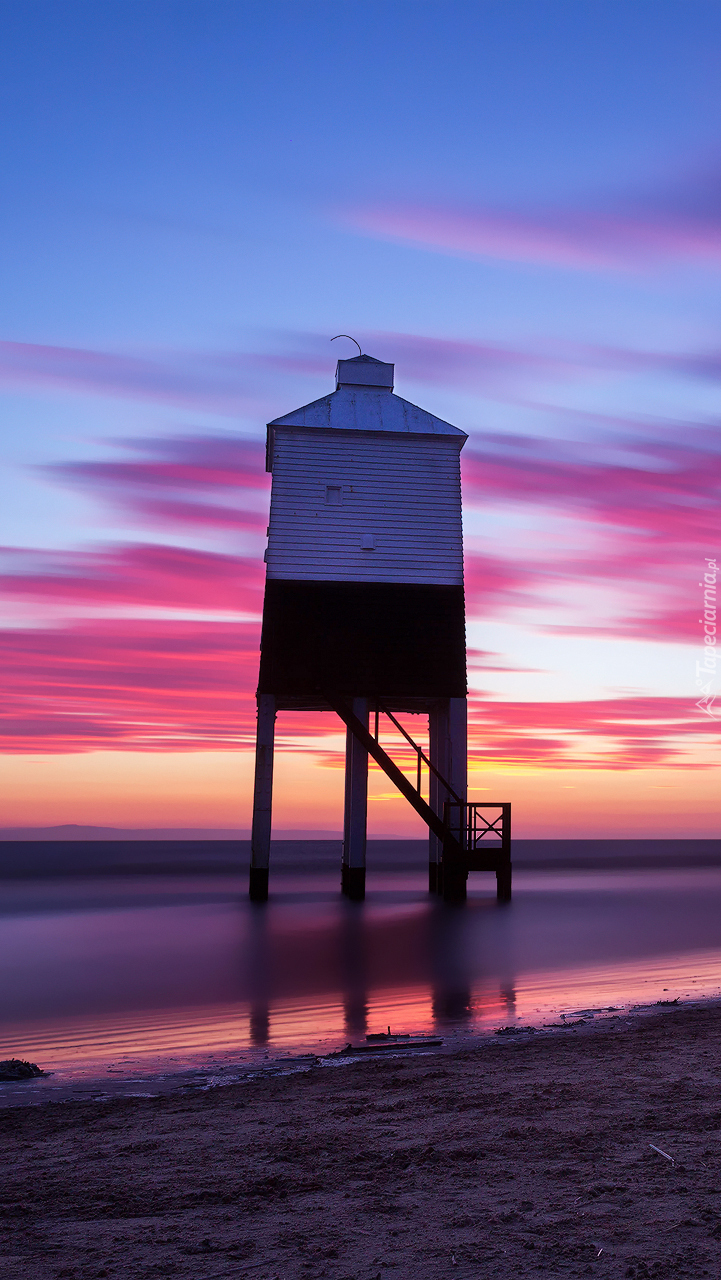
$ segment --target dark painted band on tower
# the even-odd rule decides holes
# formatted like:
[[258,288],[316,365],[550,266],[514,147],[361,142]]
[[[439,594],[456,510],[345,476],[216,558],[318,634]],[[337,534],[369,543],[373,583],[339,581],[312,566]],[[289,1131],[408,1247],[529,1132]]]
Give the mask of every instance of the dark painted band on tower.
[[466,697],[465,597],[461,586],[268,579],[266,584],[258,693],[271,693],[279,697],[301,697],[329,688],[347,695],[389,697]]

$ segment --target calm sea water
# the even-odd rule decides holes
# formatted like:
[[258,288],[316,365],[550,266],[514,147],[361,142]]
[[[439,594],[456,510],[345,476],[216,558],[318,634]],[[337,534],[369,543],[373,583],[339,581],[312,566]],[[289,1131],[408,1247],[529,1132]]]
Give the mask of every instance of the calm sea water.
[[100,1072],[136,1075],[309,1051],[328,1051],[380,1030],[460,1035],[517,1023],[543,1024],[561,1015],[721,993],[721,868],[616,870],[517,870],[512,905],[497,906],[491,876],[471,876],[469,901],[464,908],[447,907],[427,895],[423,870],[374,871],[365,904],[351,904],[339,897],[337,867],[300,873],[287,865],[274,873],[272,901],[260,909],[247,902],[245,875],[137,875],[5,880],[0,887],[0,1057],[26,1057],[67,1079]]

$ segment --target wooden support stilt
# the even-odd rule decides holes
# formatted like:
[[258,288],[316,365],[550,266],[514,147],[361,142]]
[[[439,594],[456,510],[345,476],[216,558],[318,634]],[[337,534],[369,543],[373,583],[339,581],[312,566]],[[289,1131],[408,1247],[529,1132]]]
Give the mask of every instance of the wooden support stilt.
[[253,815],[252,823],[249,897],[254,902],[267,902],[271,832],[274,735],[276,712],[276,698],[269,694],[259,694],[258,699],[257,731]]
[[[443,726],[446,735],[445,754],[446,776],[455,793],[465,802],[467,793],[467,700],[463,698],[449,698],[447,702],[447,710]],[[444,849],[442,869],[442,884],[440,888],[444,901],[456,903],[466,901],[468,870],[467,866],[456,865],[446,849]]]
[[[365,896],[367,825],[368,763],[368,752],[348,726],[346,732],[346,755],[344,833],[341,880],[342,893],[353,901],[363,901]],[[364,727],[368,729],[368,699],[354,697],[352,705],[353,713]]]
[[455,904],[465,902],[467,897],[467,886],[468,872],[467,868],[461,865],[454,865],[445,860],[442,869],[441,891],[444,902]]
[[449,742],[448,781],[456,794],[465,800],[467,795],[467,698],[449,698],[448,703],[448,738]]
[[[448,777],[448,699],[439,700],[429,713],[429,758],[434,767],[442,777]],[[434,831],[429,830],[429,892],[442,894],[442,841]],[[440,778],[429,770],[429,804],[433,811],[442,819],[446,799],[450,798]]]
[[512,866],[509,859],[505,864],[496,870],[497,900],[500,902],[510,902],[512,897]]

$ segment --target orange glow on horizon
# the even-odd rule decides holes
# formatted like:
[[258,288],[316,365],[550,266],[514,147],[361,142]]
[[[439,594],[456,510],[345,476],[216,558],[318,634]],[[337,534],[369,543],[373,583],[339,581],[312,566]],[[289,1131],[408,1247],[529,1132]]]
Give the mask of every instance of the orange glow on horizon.
[[[68,823],[125,827],[250,828],[254,758],[251,751],[211,751],[160,753],[108,752],[1,757],[4,783],[0,827],[45,826]],[[520,838],[611,838],[718,838],[718,773],[714,768],[668,768],[626,770],[580,769],[472,770],[469,779],[470,799],[509,800],[513,803],[514,834]],[[328,767],[328,756],[286,749],[277,752],[274,789],[274,830],[342,831],[343,793],[342,752],[338,752],[337,767]],[[423,838],[426,830],[404,799],[393,792],[385,776],[372,767],[369,778],[369,835]]]

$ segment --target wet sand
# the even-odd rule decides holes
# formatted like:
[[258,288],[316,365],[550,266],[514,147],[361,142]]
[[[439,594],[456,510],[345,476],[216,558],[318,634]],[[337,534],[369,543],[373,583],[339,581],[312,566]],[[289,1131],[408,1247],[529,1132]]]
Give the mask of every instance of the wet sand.
[[21,1107],[0,1114],[3,1204],[0,1273],[9,1280],[178,1277],[187,1280],[331,1278],[434,1277],[590,1276],[679,1278],[721,1275],[721,1007],[708,1005],[532,1035],[502,1036],[463,1052],[353,1061],[352,1065],[321,1065],[283,1077],[263,1076],[224,1088],[159,1097]]

